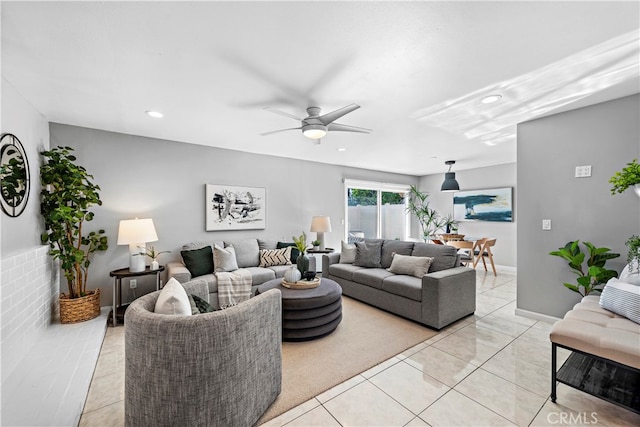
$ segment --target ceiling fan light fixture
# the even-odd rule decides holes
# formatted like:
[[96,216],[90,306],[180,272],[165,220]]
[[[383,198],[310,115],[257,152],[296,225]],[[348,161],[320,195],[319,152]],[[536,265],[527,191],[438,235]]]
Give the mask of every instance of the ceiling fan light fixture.
[[307,125],[303,127],[303,133],[305,137],[312,139],[321,139],[326,135],[327,131],[327,127],[323,125],[319,125],[311,124],[312,125]]
[[455,177],[455,172],[451,172],[451,166],[456,162],[451,160],[444,163],[449,166],[449,170],[445,174],[445,179],[442,184],[441,189],[442,192],[451,192],[459,190],[459,185]]

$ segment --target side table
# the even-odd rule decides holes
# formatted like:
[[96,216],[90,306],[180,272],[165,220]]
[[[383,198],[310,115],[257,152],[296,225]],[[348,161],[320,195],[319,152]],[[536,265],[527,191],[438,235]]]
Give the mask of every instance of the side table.
[[331,248],[327,248],[324,250],[320,250],[308,249],[306,254],[314,256],[316,260],[316,272],[321,274],[322,270],[322,255],[325,254],[333,253],[335,249]]
[[123,278],[129,279],[143,276],[152,275],[156,275],[156,290],[160,290],[161,285],[160,278],[160,273],[166,268],[162,266],[155,270],[151,270],[149,266],[146,266],[145,270],[140,272],[130,272],[128,267],[111,271],[110,276],[114,278],[113,289],[113,313],[112,311],[113,327],[117,326],[117,309],[121,304],[121,286]]

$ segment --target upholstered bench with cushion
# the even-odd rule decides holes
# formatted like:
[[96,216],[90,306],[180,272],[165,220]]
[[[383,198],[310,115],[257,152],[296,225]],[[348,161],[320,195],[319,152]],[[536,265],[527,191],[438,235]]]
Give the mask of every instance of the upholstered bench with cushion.
[[[556,380],[574,387],[574,385],[559,378],[556,363],[557,347],[562,347],[577,353],[618,366],[622,369],[640,375],[640,323],[640,291],[640,287],[613,279],[605,286],[602,296],[585,296],[571,311],[567,312],[563,319],[555,323],[550,333],[550,339],[552,343],[552,380],[551,401],[556,402]],[[630,316],[634,321],[624,316]]]

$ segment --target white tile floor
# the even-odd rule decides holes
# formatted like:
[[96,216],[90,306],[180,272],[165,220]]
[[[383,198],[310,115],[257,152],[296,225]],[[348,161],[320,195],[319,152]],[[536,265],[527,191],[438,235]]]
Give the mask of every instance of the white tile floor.
[[[559,383],[557,405],[548,399],[550,388],[550,345],[548,335],[551,325],[515,315],[516,275],[500,272],[498,276],[478,270],[477,275],[477,314],[451,325],[432,338],[325,392],[268,422],[264,426],[477,426],[501,425],[540,426],[575,425],[640,426],[640,416]],[[124,417],[123,398],[124,383],[123,326],[108,329],[85,407],[80,426],[122,426]],[[570,354],[561,350],[559,363]]]

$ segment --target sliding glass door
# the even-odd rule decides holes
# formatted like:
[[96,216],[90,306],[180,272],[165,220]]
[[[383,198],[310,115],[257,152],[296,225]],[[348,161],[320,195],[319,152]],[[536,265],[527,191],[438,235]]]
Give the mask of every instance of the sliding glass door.
[[409,186],[362,181],[345,180],[346,214],[345,241],[353,242],[363,238],[377,238],[405,240],[408,236],[408,214],[406,208],[405,194],[409,191]]

